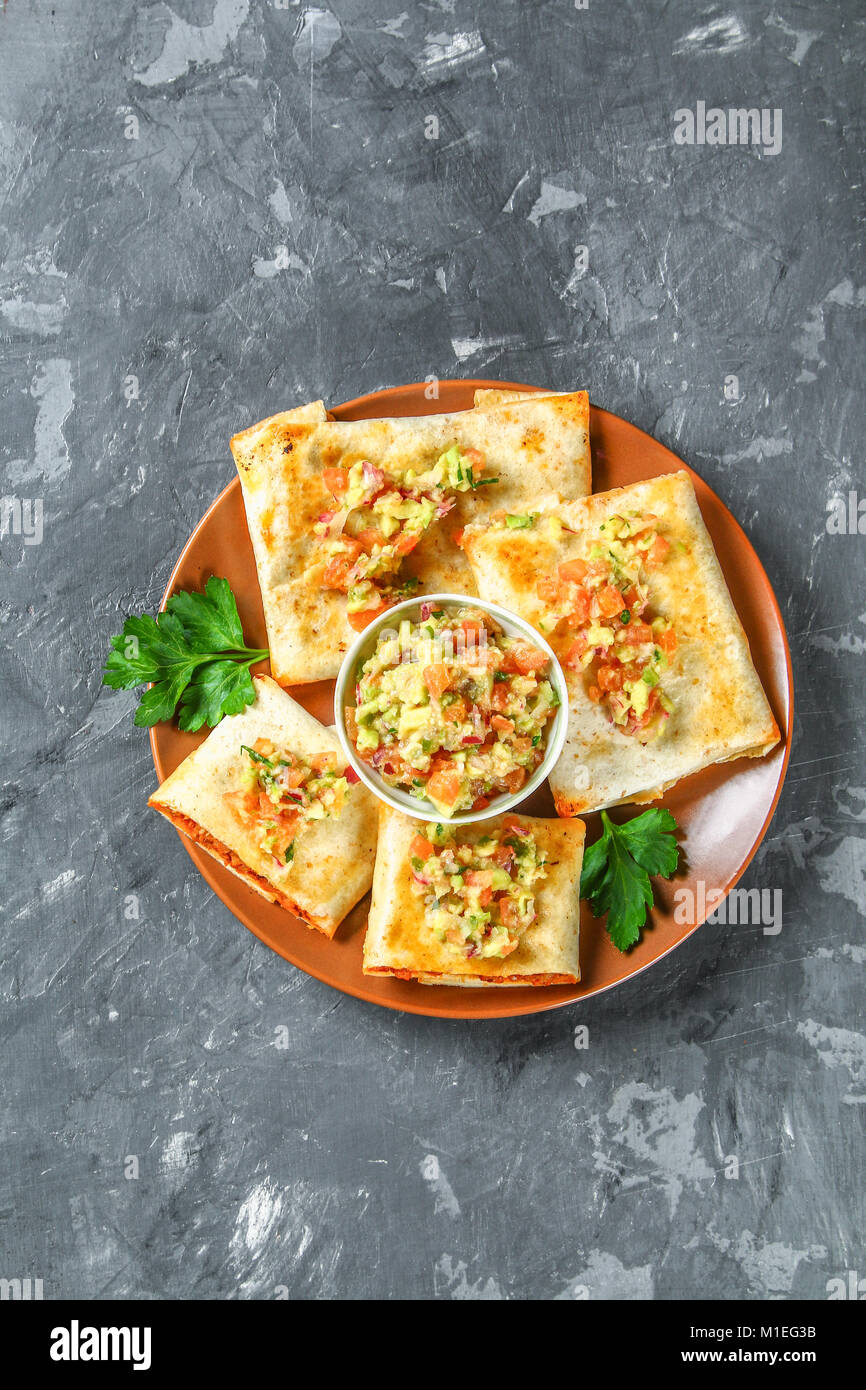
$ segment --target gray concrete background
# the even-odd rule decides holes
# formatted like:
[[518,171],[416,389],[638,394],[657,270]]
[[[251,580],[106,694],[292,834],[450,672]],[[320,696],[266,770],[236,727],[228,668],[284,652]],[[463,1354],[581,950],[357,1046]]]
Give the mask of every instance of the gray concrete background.
[[[554,1298],[827,1297],[827,1280],[865,1271],[862,1131],[866,1085],[863,991],[866,849],[864,536],[827,534],[827,500],[864,482],[862,180],[864,14],[860,3],[613,3],[332,0],[327,8],[262,0],[180,0],[150,4],[8,0],[0,17],[0,376],[4,496],[44,499],[43,544],[2,537],[3,900],[0,1275],[42,1277],[46,1296],[275,1297]],[[208,891],[173,833],[144,804],[155,780],[146,736],[132,726],[133,697],[100,688],[104,648],[126,612],[155,607],[182,542],[232,472],[227,437],[259,417],[322,393],[331,402],[431,373],[588,387],[594,400],[653,433],[703,474],[739,517],[765,563],[786,617],[796,665],[798,724],[788,780],[770,832],[744,883],[784,891],[784,931],[774,939],[751,927],[706,927],[651,973],[582,1007],[520,1021],[452,1024],[390,1014],[331,992],[264,949]],[[783,148],[677,146],[673,113],[696,104],[782,108]],[[589,1025],[589,1050],[574,1049],[576,1024]],[[140,1177],[124,1178],[125,1155],[138,1156]],[[734,374],[740,399],[724,400],[725,377]]]

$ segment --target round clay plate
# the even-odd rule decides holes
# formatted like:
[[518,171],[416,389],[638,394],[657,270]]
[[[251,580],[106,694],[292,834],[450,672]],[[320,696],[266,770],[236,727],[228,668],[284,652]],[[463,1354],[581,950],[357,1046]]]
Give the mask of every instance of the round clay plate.
[[[682,828],[683,868],[672,881],[654,881],[656,904],[639,943],[627,953],[619,953],[583,902],[580,932],[581,982],[575,986],[469,989],[430,986],[362,974],[362,948],[369,898],[362,900],[330,940],[255,893],[182,835],[182,842],[208,884],[235,916],[269,947],[305,972],[348,994],[393,1009],[440,1017],[477,1018],[523,1015],[565,1005],[604,991],[647,969],[695,931],[711,907],[700,910],[699,882],[730,890],[743,873],[763,837],[779,797],[790,750],[793,708],[790,656],[781,614],[766,573],[741,527],[713,491],[690,470],[704,518],[750,644],[752,655],[784,740],[768,757],[718,765],[680,782],[662,798]],[[177,589],[200,589],[212,573],[229,578],[249,645],[267,647],[260,594],[239,482],[236,478],[214,501],[185,546],[169,582],[163,602]],[[686,466],[660,443],[613,414],[591,407],[592,487],[595,493],[681,469]],[[439,400],[426,400],[423,383],[386,390],[332,408],[339,420],[446,412],[472,408],[475,389],[518,384],[466,379],[440,383]],[[205,736],[181,733],[172,722],[151,729],[152,752],[160,780],[168,776]],[[333,681],[292,688],[291,694],[319,719],[332,724]],[[688,887],[698,908],[685,923],[674,920],[674,891]],[[546,785],[524,803],[526,813],[553,817],[553,803]],[[599,835],[598,814],[586,816],[588,844]],[[635,808],[615,810],[613,819],[627,819]]]

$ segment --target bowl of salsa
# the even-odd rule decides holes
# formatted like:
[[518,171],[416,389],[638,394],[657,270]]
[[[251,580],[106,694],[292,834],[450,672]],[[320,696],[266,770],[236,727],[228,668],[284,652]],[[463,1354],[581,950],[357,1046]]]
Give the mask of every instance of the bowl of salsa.
[[344,658],[335,690],[335,725],[347,757],[359,778],[388,805],[420,820],[465,824],[510,810],[538,788],[562,752],[567,720],[567,692],[562,670],[550,646],[536,630],[509,610],[471,596],[438,594],[409,599],[380,614],[361,632]]

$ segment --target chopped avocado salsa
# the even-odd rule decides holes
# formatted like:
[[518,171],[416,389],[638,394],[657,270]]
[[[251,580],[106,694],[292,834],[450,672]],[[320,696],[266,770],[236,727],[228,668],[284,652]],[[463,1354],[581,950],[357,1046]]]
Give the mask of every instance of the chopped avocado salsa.
[[454,827],[428,826],[413,838],[410,848],[410,867],[413,891],[425,900],[425,926],[457,956],[467,958],[504,958],[518,949],[523,932],[537,919],[534,886],[546,876],[546,860],[529,829],[517,819],[507,819],[498,833],[488,831],[477,838],[460,836]]
[[647,575],[664,564],[672,544],[660,531],[657,516],[632,512],[612,515],[599,528],[599,542],[591,546],[588,557],[573,558],[559,565],[556,574],[540,578],[536,591],[545,608],[539,627],[561,645],[563,667],[583,673],[589,699],[602,706],[611,722],[624,733],[646,744],[660,735],[674,706],[662,688],[664,672],[677,648],[677,636],[667,619],[649,617]]
[[381,467],[361,459],[347,468],[324,468],[321,479],[334,499],[334,506],[321,513],[313,529],[322,542],[323,588],[346,592],[348,620],[357,631],[363,629],[369,621],[404,595],[395,580],[404,558],[414,549],[433,521],[445,517],[455,505],[457,493],[467,492],[496,479],[480,479],[485,467],[485,457],[478,449],[463,450],[455,443],[430,466]]
[[399,631],[382,631],[373,654],[363,663],[355,693],[355,708],[347,710],[347,727],[359,754],[391,785],[403,787],[420,799],[427,798],[444,817],[486,807],[494,796],[518,792],[544,757],[545,733],[560,701],[548,678],[549,657],[530,642],[507,636],[489,615],[467,606],[432,612],[422,603],[420,623],[401,622]]
[[309,762],[290,752],[279,749],[271,740],[260,738],[252,746],[240,745],[239,789],[224,794],[224,798],[247,827],[252,826],[260,848],[271,855],[282,868],[292,864],[294,857],[294,839],[303,820],[319,820],[340,815],[348,793],[349,777],[357,782],[357,773],[338,771],[336,752],[325,752],[314,756]]

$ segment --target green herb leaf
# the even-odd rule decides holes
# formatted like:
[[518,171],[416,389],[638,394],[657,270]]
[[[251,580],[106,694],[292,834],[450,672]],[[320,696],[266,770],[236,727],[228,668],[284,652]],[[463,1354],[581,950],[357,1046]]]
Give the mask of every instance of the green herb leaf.
[[[251,760],[258,763],[263,764],[269,768],[273,768],[273,762],[262,754],[247,745],[240,744],[241,751],[247,753]],[[279,764],[283,767],[288,765],[285,760],[281,759]]]
[[662,808],[653,808],[621,826],[613,824],[605,811],[601,812],[603,830],[600,838],[585,851],[579,895],[589,900],[594,915],[599,917],[607,913],[607,928],[613,944],[623,952],[638,941],[648,910],[653,904],[650,876],[659,875],[669,878],[677,868],[680,851],[674,835],[678,825],[671,813]]
[[198,670],[181,697],[181,711],[179,717],[179,727],[186,731],[197,731],[205,722],[213,729],[225,715],[240,714],[245,707],[255,701],[256,692],[248,666],[229,660],[207,662]]
[[171,718],[180,703],[180,728],[195,731],[205,722],[213,726],[226,714],[238,713],[256,698],[249,667],[268,656],[267,650],[246,647],[234,596],[226,579],[211,577],[203,593],[181,592],[172,596],[165,611],[154,618],[146,614],[127,617],[121,633],[112,637],[102,682],[113,689],[133,689],[142,685],[152,686],[142,694],[135,716],[136,725],[143,728]]
[[167,611],[179,619],[191,644],[203,651],[216,651],[245,650],[244,636],[235,598],[227,579],[213,576],[207,580],[204,593],[184,590],[171,596],[167,604]]

